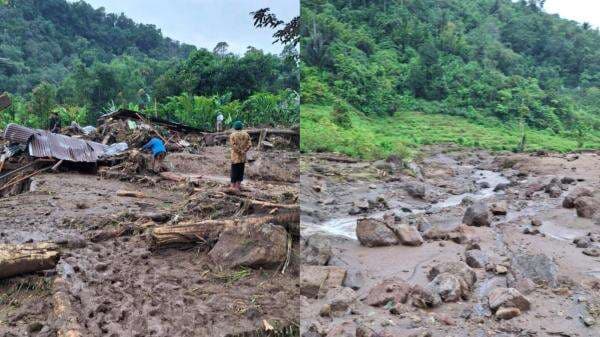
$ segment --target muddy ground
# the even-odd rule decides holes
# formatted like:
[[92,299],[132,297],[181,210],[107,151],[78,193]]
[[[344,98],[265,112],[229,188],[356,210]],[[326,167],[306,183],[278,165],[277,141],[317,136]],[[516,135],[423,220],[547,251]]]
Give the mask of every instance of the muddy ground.
[[[341,268],[346,273],[343,282],[331,283],[332,273],[319,287],[318,293],[311,291],[310,279],[315,270],[303,266],[301,286],[301,330],[304,337],[329,336],[600,336],[600,258],[583,254],[585,249],[576,247],[572,240],[590,233],[600,234],[599,213],[590,218],[577,217],[575,209],[562,207],[564,197],[576,188],[585,187],[594,191],[593,199],[600,199],[600,153],[565,154],[492,154],[482,151],[467,151],[449,146],[435,146],[424,149],[423,154],[409,165],[393,160],[374,162],[355,162],[351,159],[328,154],[305,156],[301,161],[301,222],[305,263]],[[477,280],[461,297],[433,306],[420,306],[413,293],[429,284],[428,274],[432,268],[466,260],[466,251],[475,248],[485,256],[486,263],[478,268],[471,267]],[[410,246],[402,244],[371,248],[359,243],[356,232],[357,220],[361,218],[384,219],[389,224],[414,226],[424,239],[422,245]],[[490,308],[488,297],[494,288],[515,288],[530,302],[530,308],[511,319],[499,319]],[[487,207],[504,200],[508,206],[506,215],[489,215],[490,226],[461,226],[467,207],[484,202]],[[378,289],[383,294],[403,294],[394,300],[368,306]],[[553,197],[545,191],[551,179],[568,177],[553,190]],[[383,282],[391,279],[396,286],[376,287]],[[599,246],[599,242],[591,242],[588,249]],[[435,236],[435,232],[458,234]]]
[[[152,176],[154,183],[138,184],[71,171],[53,174],[42,174],[33,178],[31,191],[0,200],[0,243],[57,242],[64,247],[61,259],[55,270],[0,281],[0,336],[55,336],[59,327],[52,314],[53,280],[58,277],[66,279],[69,298],[85,336],[223,336],[264,328],[264,319],[276,328],[298,324],[298,263],[293,262],[284,275],[280,270],[227,269],[215,265],[204,250],[195,247],[152,250],[143,231],[120,237],[93,242],[89,239],[107,229],[116,228],[146,217],[164,218],[157,221],[169,224],[188,219],[202,220],[233,217],[238,206],[217,201],[208,205],[205,196],[223,191],[228,183],[229,165],[229,148],[216,146],[204,148],[200,154],[172,153],[166,158],[166,166],[173,172],[200,178],[197,186],[165,180]],[[298,194],[298,156],[295,151],[271,150],[259,154],[251,152],[244,195],[274,202],[294,203]],[[144,192],[145,198],[118,197],[119,190]]]

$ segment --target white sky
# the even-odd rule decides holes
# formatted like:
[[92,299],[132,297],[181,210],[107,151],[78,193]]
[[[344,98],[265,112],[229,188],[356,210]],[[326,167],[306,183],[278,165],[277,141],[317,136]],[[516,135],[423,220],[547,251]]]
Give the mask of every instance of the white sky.
[[600,27],[600,0],[547,0],[544,7],[547,13],[558,14],[562,17],[580,22],[587,22],[596,28]]
[[84,0],[96,8],[104,6],[107,12],[122,13],[137,22],[155,25],[162,30],[164,36],[182,42],[211,50],[219,42],[224,41],[228,43],[232,52],[243,55],[249,45],[269,52],[279,54],[282,50],[282,46],[278,44],[272,44],[273,40],[272,35],[274,31],[266,28],[254,29],[252,19],[249,13],[261,8],[268,7],[282,20],[287,21],[294,17],[299,15],[300,8],[299,0]]

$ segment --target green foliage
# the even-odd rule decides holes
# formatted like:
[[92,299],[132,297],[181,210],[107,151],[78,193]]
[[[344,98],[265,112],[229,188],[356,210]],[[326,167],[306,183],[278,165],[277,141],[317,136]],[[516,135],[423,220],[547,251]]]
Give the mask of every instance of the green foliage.
[[[482,148],[494,151],[510,151],[517,148],[522,139],[522,132],[518,123],[504,123],[492,118],[476,123],[470,121],[465,118],[445,115],[410,112],[397,113],[393,116],[385,117],[371,118],[357,114],[352,114],[352,127],[346,129],[335,124],[331,119],[332,106],[302,105],[301,110],[302,115],[301,126],[301,152],[335,152],[366,159],[378,159],[393,155],[408,157],[412,155],[423,145],[454,143],[465,147]],[[582,148],[600,148],[600,132],[590,133],[580,133],[562,132],[557,134],[550,130],[530,130],[526,130],[527,144],[526,151],[544,149],[561,152],[573,151]]]
[[335,0],[302,0],[302,16],[304,24],[301,30],[302,102],[308,104],[331,105],[337,96],[369,116],[391,116],[397,111],[420,111],[466,117],[477,124],[490,117],[513,125],[523,119],[529,127],[559,133],[573,130],[578,121],[591,122],[592,130],[600,130],[598,92],[600,84],[600,38],[598,30],[547,14],[542,9],[543,1],[476,0],[470,1],[457,0],[357,1]]
[[350,107],[344,102],[338,99],[333,106],[332,113],[332,119],[335,124],[343,128],[349,128],[353,125],[350,116]]
[[297,100],[297,96],[293,91],[287,90],[276,95],[269,93],[256,93],[252,95],[245,101],[231,100],[231,95],[219,96],[196,96],[185,93],[179,96],[170,96],[164,104],[160,103],[157,106],[157,111],[147,111],[152,114],[156,112],[159,116],[181,122],[207,130],[214,130],[216,117],[221,112],[225,118],[226,125],[236,120],[242,120],[246,126],[291,126],[299,124],[299,106]]
[[222,111],[227,120],[242,118],[248,125],[290,125],[299,123],[299,103],[295,93],[299,91],[299,75],[296,48],[285,48],[281,55],[266,54],[250,46],[242,57],[228,52],[226,43],[220,43],[214,52],[179,43],[163,36],[155,26],[135,23],[124,15],[106,14],[103,9],[94,9],[84,1],[68,2],[64,0],[25,0],[9,2],[7,6],[0,7],[0,90],[9,92],[16,103],[0,117],[0,128],[13,121],[35,127],[46,127],[48,117],[51,111],[57,111],[65,124],[75,121],[81,124],[95,124],[98,117],[103,113],[121,108],[150,112],[209,130],[214,127],[214,116]]

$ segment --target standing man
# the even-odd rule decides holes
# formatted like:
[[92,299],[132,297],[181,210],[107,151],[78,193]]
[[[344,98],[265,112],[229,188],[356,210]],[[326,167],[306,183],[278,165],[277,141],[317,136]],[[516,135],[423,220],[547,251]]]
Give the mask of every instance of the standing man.
[[51,133],[60,133],[61,124],[60,123],[60,117],[54,112],[52,112],[49,119],[49,129]]
[[152,165],[152,170],[155,171],[155,164],[157,160],[160,164],[166,156],[166,150],[165,146],[163,142],[160,138],[152,137],[149,142],[142,147],[142,150],[151,150],[153,158]]
[[223,114],[220,111],[216,118],[216,132],[221,132],[222,130],[222,125],[224,118]]
[[236,121],[233,126],[236,131],[231,134],[229,138],[231,149],[231,189],[239,191],[241,188],[241,183],[244,178],[244,174],[246,158],[246,153],[252,146],[250,137],[248,133],[244,131],[242,131],[243,125],[241,121]]

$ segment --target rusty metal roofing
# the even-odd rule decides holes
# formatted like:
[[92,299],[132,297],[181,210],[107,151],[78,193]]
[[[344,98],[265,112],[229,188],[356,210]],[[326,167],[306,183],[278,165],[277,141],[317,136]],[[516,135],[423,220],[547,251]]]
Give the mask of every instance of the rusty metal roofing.
[[5,131],[4,138],[12,142],[28,144],[29,154],[35,157],[52,157],[57,159],[78,162],[96,162],[99,157],[103,155],[107,147],[100,143],[74,138],[59,134],[55,134],[42,130],[29,128],[14,124],[9,124]]

